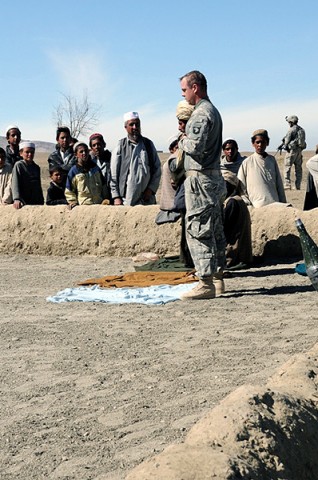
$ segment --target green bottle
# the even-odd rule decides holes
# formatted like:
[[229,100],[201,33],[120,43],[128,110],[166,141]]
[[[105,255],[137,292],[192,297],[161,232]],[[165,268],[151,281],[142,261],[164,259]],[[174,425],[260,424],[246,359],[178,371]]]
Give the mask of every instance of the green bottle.
[[299,235],[301,245],[307,274],[314,288],[318,291],[318,247],[308,233],[304,225],[300,219],[297,219],[295,222]]

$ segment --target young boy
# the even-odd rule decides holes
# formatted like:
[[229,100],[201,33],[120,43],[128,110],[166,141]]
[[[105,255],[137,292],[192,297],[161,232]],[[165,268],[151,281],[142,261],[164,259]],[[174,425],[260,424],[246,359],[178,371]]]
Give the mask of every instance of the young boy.
[[23,159],[19,161],[14,165],[12,173],[12,187],[13,207],[19,209],[26,205],[44,205],[44,199],[41,185],[40,168],[34,161],[35,148],[35,144],[31,142],[21,142],[20,147],[20,154]]
[[12,192],[11,188],[12,176],[12,166],[6,163],[6,154],[4,149],[0,147],[0,204],[12,204]]
[[102,134],[98,133],[93,133],[89,138],[89,146],[91,150],[90,153],[92,159],[100,169],[105,179],[105,191],[107,199],[111,200],[110,184],[111,178],[110,164],[111,156],[111,152],[106,149],[106,143]]
[[10,165],[11,165],[12,168],[16,162],[22,159],[21,158],[19,151],[19,146],[21,139],[21,132],[19,128],[15,125],[10,125],[9,127],[8,125],[6,132],[6,136],[8,143],[7,147],[6,148],[6,163]]
[[267,130],[260,129],[253,132],[251,142],[256,152],[243,161],[238,172],[238,178],[242,183],[245,190],[245,194],[243,198],[246,203],[257,208],[273,203],[278,202],[286,203],[286,198],[281,175],[275,157],[266,153],[266,148],[269,144],[269,138]]
[[53,167],[60,166],[63,170],[64,174],[63,179],[63,185],[65,188],[66,178],[68,173],[72,166],[76,164],[76,159],[71,145],[72,139],[69,127],[63,126],[57,127],[56,136],[56,142],[57,140],[56,150],[49,155],[48,159],[49,169]]
[[105,180],[100,169],[92,159],[89,154],[89,148],[84,142],[77,142],[74,146],[74,151],[77,161],[77,163],[70,170],[67,177],[65,193],[66,198],[71,208],[77,205],[84,205],[101,204],[105,197],[104,190]]
[[49,187],[47,191],[46,204],[51,206],[60,205],[68,205],[65,195],[65,190],[63,186],[64,173],[62,168],[60,166],[50,167],[49,171],[51,180]]

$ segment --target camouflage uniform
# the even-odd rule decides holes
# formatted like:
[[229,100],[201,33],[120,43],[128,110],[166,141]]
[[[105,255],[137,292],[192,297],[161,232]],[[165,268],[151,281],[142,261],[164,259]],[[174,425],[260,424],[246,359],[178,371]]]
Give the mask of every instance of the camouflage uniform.
[[302,153],[302,149],[298,143],[298,132],[299,126],[296,124],[290,127],[286,135],[283,140],[284,145],[287,151],[284,161],[284,184],[285,188],[291,188],[291,182],[290,178],[292,166],[295,165],[295,187],[299,190],[301,185],[302,177],[302,164],[303,160]]
[[202,99],[196,106],[186,126],[186,136],[180,140],[179,147],[185,152],[184,165],[186,173],[185,188],[186,218],[187,241],[199,279],[210,277],[219,269],[225,267],[225,252],[226,242],[224,234],[222,216],[222,205],[226,195],[225,183],[220,173],[220,157],[222,146],[222,120],[218,111],[208,99]]

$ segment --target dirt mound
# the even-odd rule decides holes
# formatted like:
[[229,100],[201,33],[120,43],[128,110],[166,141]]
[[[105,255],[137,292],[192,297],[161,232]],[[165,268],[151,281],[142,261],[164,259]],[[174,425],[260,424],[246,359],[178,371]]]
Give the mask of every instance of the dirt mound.
[[318,431],[318,413],[317,404],[318,384],[317,380],[318,364],[317,358],[318,344],[311,351],[293,357],[280,368],[269,380],[265,387],[258,387],[247,385],[238,388],[223,400],[190,430],[183,444],[170,446],[161,453],[140,465],[127,476],[127,480],[159,479],[170,480],[191,480],[195,479],[206,480],[213,478],[228,480],[240,479],[266,479],[313,480],[318,478],[318,457],[317,453]]
[[[177,254],[179,249],[180,227],[179,222],[157,226],[155,220],[159,207],[111,207],[96,205],[77,207],[70,211],[64,206],[51,207],[43,206],[27,206],[17,211],[10,206],[1,206],[1,220],[0,253],[29,253],[45,255],[88,255],[132,256],[142,252],[154,252],[161,255]],[[261,255],[296,256],[301,254],[298,236],[294,222],[296,217],[301,216],[309,232],[318,240],[318,218],[315,210],[308,212],[302,212],[291,207],[277,206],[268,206],[260,209],[251,209],[253,252],[255,256]]]

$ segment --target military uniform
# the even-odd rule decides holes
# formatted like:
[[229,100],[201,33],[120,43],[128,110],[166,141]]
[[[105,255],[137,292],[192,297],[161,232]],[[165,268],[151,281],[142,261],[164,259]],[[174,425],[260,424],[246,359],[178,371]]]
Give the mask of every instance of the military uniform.
[[291,187],[291,182],[290,178],[292,166],[295,165],[295,186],[298,191],[301,187],[302,175],[302,166],[303,160],[302,153],[303,147],[299,143],[298,136],[298,132],[301,127],[297,124],[293,124],[289,129],[286,135],[283,140],[284,146],[287,152],[285,156],[284,163],[284,184],[285,188],[290,189]]
[[201,279],[212,277],[218,269],[222,269],[225,265],[225,254],[226,242],[224,234],[222,216],[222,205],[226,194],[225,183],[220,172],[220,158],[222,146],[222,120],[218,111],[208,99],[201,99],[196,105],[186,127],[186,136],[179,141],[179,148],[185,152],[184,161],[184,166],[186,173],[186,179],[184,183],[185,191],[186,215],[186,228],[187,242],[195,265],[197,276]]

